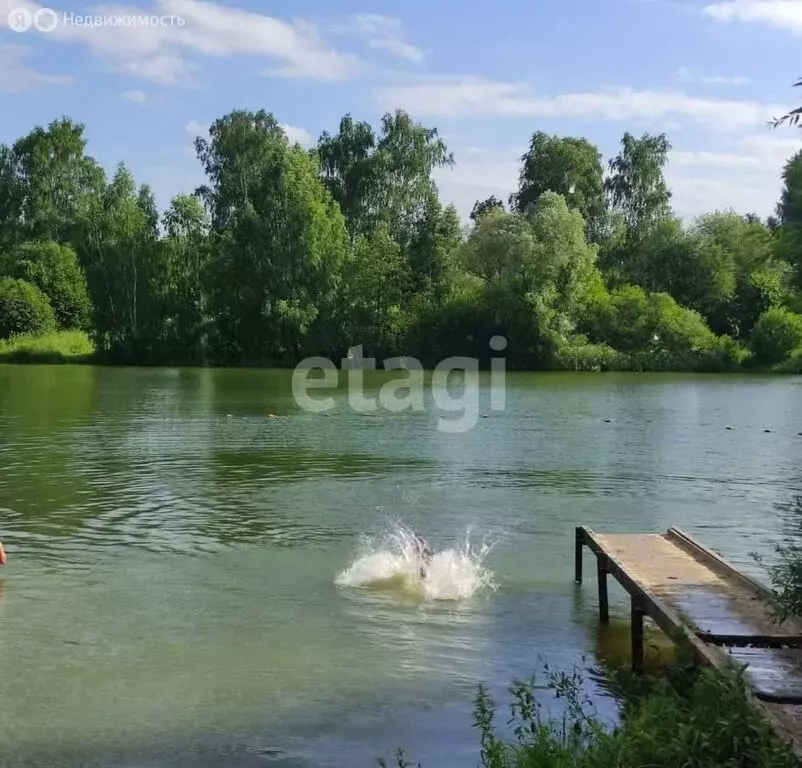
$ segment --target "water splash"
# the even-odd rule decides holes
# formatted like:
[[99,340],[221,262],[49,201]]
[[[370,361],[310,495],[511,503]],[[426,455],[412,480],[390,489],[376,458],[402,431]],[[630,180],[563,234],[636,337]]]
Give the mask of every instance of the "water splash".
[[493,574],[483,565],[493,545],[484,541],[477,547],[470,543],[470,529],[466,533],[464,541],[455,547],[433,552],[432,561],[425,567],[426,577],[421,579],[421,561],[419,557],[413,531],[399,522],[393,529],[378,537],[364,537],[359,552],[350,566],[336,577],[335,583],[341,586],[401,589],[419,594],[428,600],[462,600],[470,597],[482,589],[494,589]]

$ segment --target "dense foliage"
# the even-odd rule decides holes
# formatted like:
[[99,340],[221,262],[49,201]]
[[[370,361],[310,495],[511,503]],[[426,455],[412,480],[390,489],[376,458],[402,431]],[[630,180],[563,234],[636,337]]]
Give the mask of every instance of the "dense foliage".
[[0,279],[0,338],[7,338],[18,334],[43,333],[55,329],[55,318],[53,310],[46,297],[38,288],[23,280],[6,277]]
[[749,365],[792,371],[802,367],[802,151],[788,161],[776,217],[763,223],[757,216],[715,211],[684,224],[675,217],[663,171],[671,145],[664,135],[623,136],[619,154],[605,163],[599,150],[585,139],[535,132],[521,162],[519,185],[506,204],[493,196],[477,202],[465,227],[453,207],[441,205],[433,173],[455,162],[437,130],[417,124],[403,111],[385,115],[377,129],[348,115],[309,152],[289,140],[273,115],[266,112],[235,111],[216,120],[194,146],[207,180],[199,189],[178,196],[160,213],[148,185],[138,185],[123,165],[110,176],[87,154],[83,127],[64,117],[0,149],[0,278],[4,279],[0,337],[59,329],[87,330],[99,355],[122,362],[292,365],[310,354],[342,359],[350,347],[362,344],[365,356],[415,355],[430,366],[455,353],[490,360],[489,338],[505,335],[511,368],[730,370]]
[[52,305],[59,328],[87,328],[91,313],[91,304],[88,293],[85,274],[78,262],[76,253],[69,247],[52,242],[32,242],[12,247],[0,254],[0,273],[23,280],[39,288]]

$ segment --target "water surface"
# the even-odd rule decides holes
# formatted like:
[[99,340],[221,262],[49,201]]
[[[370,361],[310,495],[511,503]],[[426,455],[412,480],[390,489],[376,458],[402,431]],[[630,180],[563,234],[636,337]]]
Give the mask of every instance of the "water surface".
[[[785,522],[783,509],[802,489],[802,378],[727,376],[521,374],[508,377],[507,410],[490,412],[484,387],[482,416],[473,430],[458,435],[439,432],[436,411],[362,416],[349,410],[340,392],[336,411],[320,416],[298,410],[290,395],[289,372],[0,365],[0,535],[11,558],[0,579],[0,763],[17,765],[220,766],[369,765],[401,745],[426,766],[474,765],[478,756],[470,725],[471,698],[480,680],[501,697],[509,680],[534,672],[539,658],[568,667],[600,646],[592,582],[577,590],[572,583],[573,527],[581,523],[603,531],[658,531],[677,524],[752,572],[751,551],[770,552]],[[461,546],[469,527],[472,542],[495,542],[486,562],[496,586],[459,601],[430,600],[404,588],[354,588],[335,583],[353,562],[363,534],[379,535],[400,520],[423,532],[437,551]]]

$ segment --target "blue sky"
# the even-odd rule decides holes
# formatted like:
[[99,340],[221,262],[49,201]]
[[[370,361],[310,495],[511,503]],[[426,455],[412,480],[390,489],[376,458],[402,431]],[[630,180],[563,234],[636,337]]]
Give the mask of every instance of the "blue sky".
[[[534,130],[588,137],[610,158],[623,132],[667,132],[674,148],[667,172],[677,213],[685,217],[719,207],[770,214],[779,196],[781,165],[802,143],[799,129],[767,130],[766,120],[802,100],[790,86],[801,74],[802,0],[508,0],[504,5],[462,0],[387,2],[253,1],[144,0],[140,3],[90,4],[53,0],[51,14],[30,0],[0,0],[0,141],[9,142],[63,114],[87,125],[88,151],[108,168],[125,161],[140,182],[150,183],[163,207],[177,191],[191,191],[202,179],[190,141],[214,119],[235,108],[271,110],[293,138],[312,144],[323,129],[334,131],[345,112],[377,124],[384,110],[402,106],[423,124],[437,126],[456,156],[457,168],[437,174],[442,197],[467,215],[474,201],[492,194],[505,198],[515,189],[519,158]],[[12,29],[21,17],[56,27],[48,31]],[[95,15],[125,20],[99,26],[75,23]],[[165,21],[148,27],[133,18],[158,15]]]

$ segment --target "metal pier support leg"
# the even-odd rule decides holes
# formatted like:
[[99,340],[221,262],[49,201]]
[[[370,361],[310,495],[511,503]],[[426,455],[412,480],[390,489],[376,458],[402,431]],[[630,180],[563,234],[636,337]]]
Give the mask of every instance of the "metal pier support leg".
[[632,652],[632,666],[633,672],[640,673],[643,671],[644,663],[644,632],[643,623],[644,615],[639,598],[632,596],[631,601],[631,630]]
[[575,583],[582,583],[583,571],[582,564],[584,536],[584,530],[580,527],[575,528]]
[[600,621],[605,624],[609,622],[609,611],[608,598],[606,558],[602,555],[597,555],[597,570],[598,588],[599,610]]

